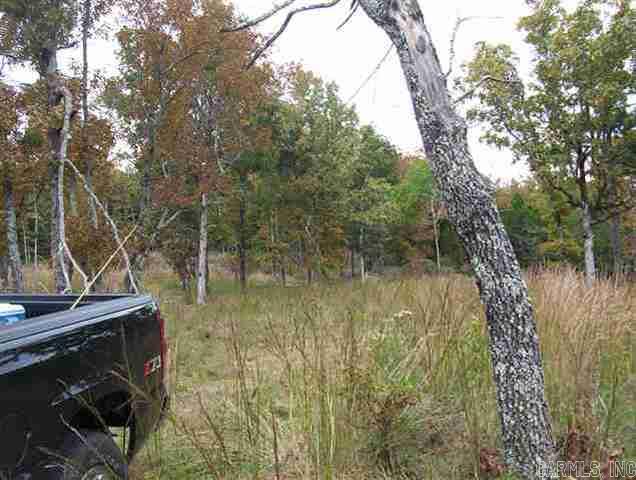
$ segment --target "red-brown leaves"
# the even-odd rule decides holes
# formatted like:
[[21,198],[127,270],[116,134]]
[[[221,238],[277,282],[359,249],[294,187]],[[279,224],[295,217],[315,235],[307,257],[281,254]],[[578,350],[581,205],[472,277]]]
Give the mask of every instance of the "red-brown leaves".
[[592,452],[592,440],[590,436],[572,426],[571,425],[565,440],[563,459],[569,462],[585,461],[589,460]]
[[496,449],[488,448],[481,448],[479,455],[479,460],[480,474],[486,478],[496,478],[502,475],[505,471],[505,467],[501,459],[501,455]]

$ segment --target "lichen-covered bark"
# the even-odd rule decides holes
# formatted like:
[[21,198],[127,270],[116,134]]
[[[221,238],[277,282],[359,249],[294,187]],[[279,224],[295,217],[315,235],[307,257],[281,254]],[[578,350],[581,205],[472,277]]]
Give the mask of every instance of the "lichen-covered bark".
[[16,217],[15,206],[13,191],[13,185],[9,176],[5,176],[4,183],[4,207],[7,236],[8,264],[8,268],[11,272],[12,280],[12,289],[16,292],[24,292],[23,269],[18,244],[18,237]]
[[55,286],[57,292],[69,291],[71,287],[68,273],[66,256],[64,252],[65,233],[64,190],[64,169],[70,132],[70,127],[72,108],[72,97],[70,91],[65,85],[58,71],[56,43],[52,40],[51,44],[42,49],[39,68],[40,74],[47,82],[49,108],[52,110],[62,104],[63,108],[63,114],[60,125],[56,124],[49,125],[48,132],[48,139],[50,152],[51,198],[51,256],[53,263]]
[[528,479],[547,478],[538,468],[552,461],[554,454],[551,424],[544,391],[544,379],[536,325],[527,289],[517,260],[495,204],[492,187],[476,169],[468,148],[466,122],[454,110],[434,46],[427,30],[422,12],[416,0],[359,0],[361,6],[370,18],[387,33],[397,49],[411,96],[423,143],[450,219],[470,259],[486,314],[490,339],[490,350],[500,418],[505,458],[509,466]]

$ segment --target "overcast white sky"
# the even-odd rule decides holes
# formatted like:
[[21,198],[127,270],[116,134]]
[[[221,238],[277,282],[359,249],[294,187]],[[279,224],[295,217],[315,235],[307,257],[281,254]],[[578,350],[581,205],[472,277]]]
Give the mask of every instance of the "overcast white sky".
[[[385,53],[390,41],[360,10],[342,31],[336,32],[336,27],[346,17],[351,1],[344,1],[335,8],[297,15],[286,32],[275,45],[271,55],[278,62],[298,61],[328,81],[334,81],[339,85],[342,98],[348,100],[373,70]],[[474,44],[479,41],[510,44],[521,59],[521,72],[528,72],[531,54],[516,26],[518,19],[528,11],[524,0],[449,0],[438,2],[420,0],[427,24],[431,32],[444,68],[448,65],[450,37],[458,16],[502,17],[498,19],[477,19],[463,24],[456,41],[455,73],[459,71],[462,63],[470,59],[474,51]],[[408,94],[396,53],[394,51],[375,76],[357,96],[354,101],[362,122],[372,124],[403,151],[414,151],[422,146]],[[470,143],[477,166],[485,174],[495,179],[507,180],[525,175],[526,169],[521,165],[513,165],[511,154],[506,151],[498,151],[479,143],[479,129],[473,128],[470,134]],[[115,46],[113,42],[101,40],[90,41],[92,67],[112,73],[116,70]],[[254,16],[267,10],[273,4],[273,0],[232,0],[238,10],[249,16]],[[9,76],[13,81],[32,82],[36,74],[25,69],[11,71]],[[280,15],[259,27],[262,33],[273,32],[284,18]],[[60,63],[67,67],[74,58],[79,62],[79,52],[65,52]],[[309,4],[312,0],[299,0],[298,5]],[[576,0],[568,0],[565,4],[574,5]]]

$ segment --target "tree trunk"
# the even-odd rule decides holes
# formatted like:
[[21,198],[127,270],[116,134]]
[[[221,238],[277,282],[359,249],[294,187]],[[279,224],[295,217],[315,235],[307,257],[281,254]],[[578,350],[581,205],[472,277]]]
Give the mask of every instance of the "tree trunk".
[[364,253],[361,252],[360,257],[360,274],[362,283],[366,283],[366,271],[365,258]]
[[362,283],[366,283],[366,270],[364,250],[364,227],[361,227],[360,234],[360,244],[359,242],[360,250],[360,274]]
[[199,249],[197,276],[197,305],[203,305],[206,303],[207,289],[207,273],[208,251],[208,193],[202,193],[201,198]]
[[582,203],[582,221],[583,225],[584,247],[585,269],[585,281],[588,288],[593,286],[596,275],[594,249],[594,235],[592,227],[592,221],[591,212],[588,204],[584,200]]
[[[81,93],[82,109],[81,151],[81,154],[85,162],[85,180],[88,185],[92,190],[92,178],[93,160],[90,155],[85,155],[87,143],[86,127],[89,115],[88,104],[88,40],[90,33],[90,28],[92,4],[92,0],[84,0],[84,8],[82,22],[82,50],[83,60]],[[89,215],[91,223],[96,229],[98,226],[98,221],[97,208],[91,196],[88,197]]]
[[23,220],[22,226],[23,242],[24,262],[27,266],[31,263],[30,260],[30,256],[26,226],[26,221]]
[[424,147],[452,223],[470,259],[486,314],[490,343],[490,350],[506,464],[527,479],[546,478],[555,474],[541,471],[554,461],[555,453],[551,425],[544,388],[544,378],[537,331],[528,291],[510,241],[503,225],[493,197],[494,189],[475,167],[468,148],[466,121],[455,112],[431,37],[426,27],[421,9],[416,0],[358,0],[361,6],[372,20],[385,31],[396,47],[411,96]]
[[[612,257],[612,264],[611,268],[614,275],[622,274],[623,268],[623,261],[621,235],[621,216],[619,211],[615,208],[612,216],[610,220],[610,241]],[[610,204],[615,205],[618,203],[617,185],[615,172],[610,171],[608,180],[609,200]],[[615,168],[612,164],[610,168]]]
[[[209,263],[210,262],[206,261],[205,266],[205,281],[206,291],[206,295],[210,293],[210,272]],[[208,247],[208,251],[209,253],[209,249]]]
[[239,277],[241,289],[244,293],[247,288],[247,258],[246,219],[246,210],[245,187],[246,180],[245,175],[241,174],[240,183],[239,228]]
[[63,113],[60,125],[48,125],[48,140],[50,152],[51,197],[52,205],[51,224],[51,256],[53,263],[55,290],[60,293],[71,289],[64,246],[65,241],[64,204],[64,169],[70,132],[70,127],[72,108],[72,96],[59,74],[57,67],[57,48],[51,46],[42,50],[40,72],[46,79],[47,84],[49,109],[54,109],[62,103]]
[[34,234],[33,248],[34,254],[33,258],[34,260],[34,267],[37,272],[39,269],[39,215],[38,202],[39,198],[36,195],[35,206]]
[[7,176],[4,177],[4,203],[5,217],[7,236],[8,262],[9,270],[11,271],[12,285],[12,289],[16,292],[24,292],[23,268],[18,245],[18,236],[16,216],[12,180]]
[[306,268],[306,280],[308,285],[311,285],[313,281],[313,273],[311,263],[311,256],[307,249],[307,245],[304,236],[301,240],[301,249],[302,253],[301,255],[303,259],[305,270]]
[[[64,167],[59,161],[59,157],[56,153],[59,147],[55,147],[52,156],[50,167],[51,181],[51,234],[50,253],[53,265],[53,269],[55,286],[55,291],[61,293],[71,288],[66,269],[66,259],[64,252],[62,241],[65,235],[64,220],[64,200],[63,189]],[[52,145],[59,143],[59,134],[57,129],[49,129],[49,140]]]
[[281,272],[281,282],[283,287],[287,286],[286,285],[286,269],[285,265],[284,260],[281,260],[281,266],[280,264]]
[[4,256],[0,256],[0,291],[2,291],[8,287],[9,279],[9,272],[8,255]]
[[270,241],[271,263],[271,272],[273,277],[275,278],[280,274],[279,261],[278,254],[276,246],[276,228],[275,213],[273,209],[270,213],[269,225],[270,237]]
[[623,271],[623,259],[621,233],[621,221],[620,214],[616,214],[611,218],[610,231],[610,237],[612,256],[612,273],[615,275],[620,275]]
[[355,277],[355,248],[352,244],[351,251],[351,278],[354,279]]
[[621,212],[617,205],[619,202],[619,195],[617,178],[620,173],[618,166],[618,159],[610,153],[612,148],[612,144],[614,139],[613,131],[608,129],[603,136],[603,142],[602,153],[604,161],[608,166],[608,185],[607,183],[611,217],[609,223],[610,231],[609,231],[612,260],[611,270],[614,275],[620,275],[623,271],[623,260],[621,234]]

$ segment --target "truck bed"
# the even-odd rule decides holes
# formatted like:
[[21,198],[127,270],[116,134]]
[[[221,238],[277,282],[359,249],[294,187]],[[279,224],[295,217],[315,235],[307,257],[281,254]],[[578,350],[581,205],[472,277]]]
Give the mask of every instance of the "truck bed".
[[166,348],[164,324],[156,303],[150,295],[88,295],[73,311],[69,310],[77,299],[77,295],[14,295],[0,294],[0,302],[23,305],[27,319],[0,328],[0,436],[4,445],[0,452],[0,478],[18,478],[23,473],[35,478],[48,478],[44,473],[52,457],[47,452],[55,452],[70,434],[78,429],[101,430],[106,427],[127,427],[130,431],[130,443],[127,453],[129,458],[141,447],[156,426],[167,404],[165,377]]
[[[27,312],[27,318],[32,318],[44,315],[58,312],[70,309],[79,296],[77,295],[58,295],[36,294],[0,294],[0,303],[5,303],[18,304],[24,306]],[[77,308],[88,306],[108,301],[125,299],[134,297],[132,295],[124,294],[98,294],[84,296]]]
[[89,295],[84,297],[74,311],[69,310],[76,301],[79,295],[22,295],[0,294],[0,303],[8,303],[24,306],[26,313],[26,320],[9,326],[0,326],[0,351],[3,344],[25,337],[29,337],[33,335],[72,326],[79,322],[94,321],[110,314],[117,314],[131,308],[135,308],[153,301],[150,295],[136,296],[123,294],[119,295]]

